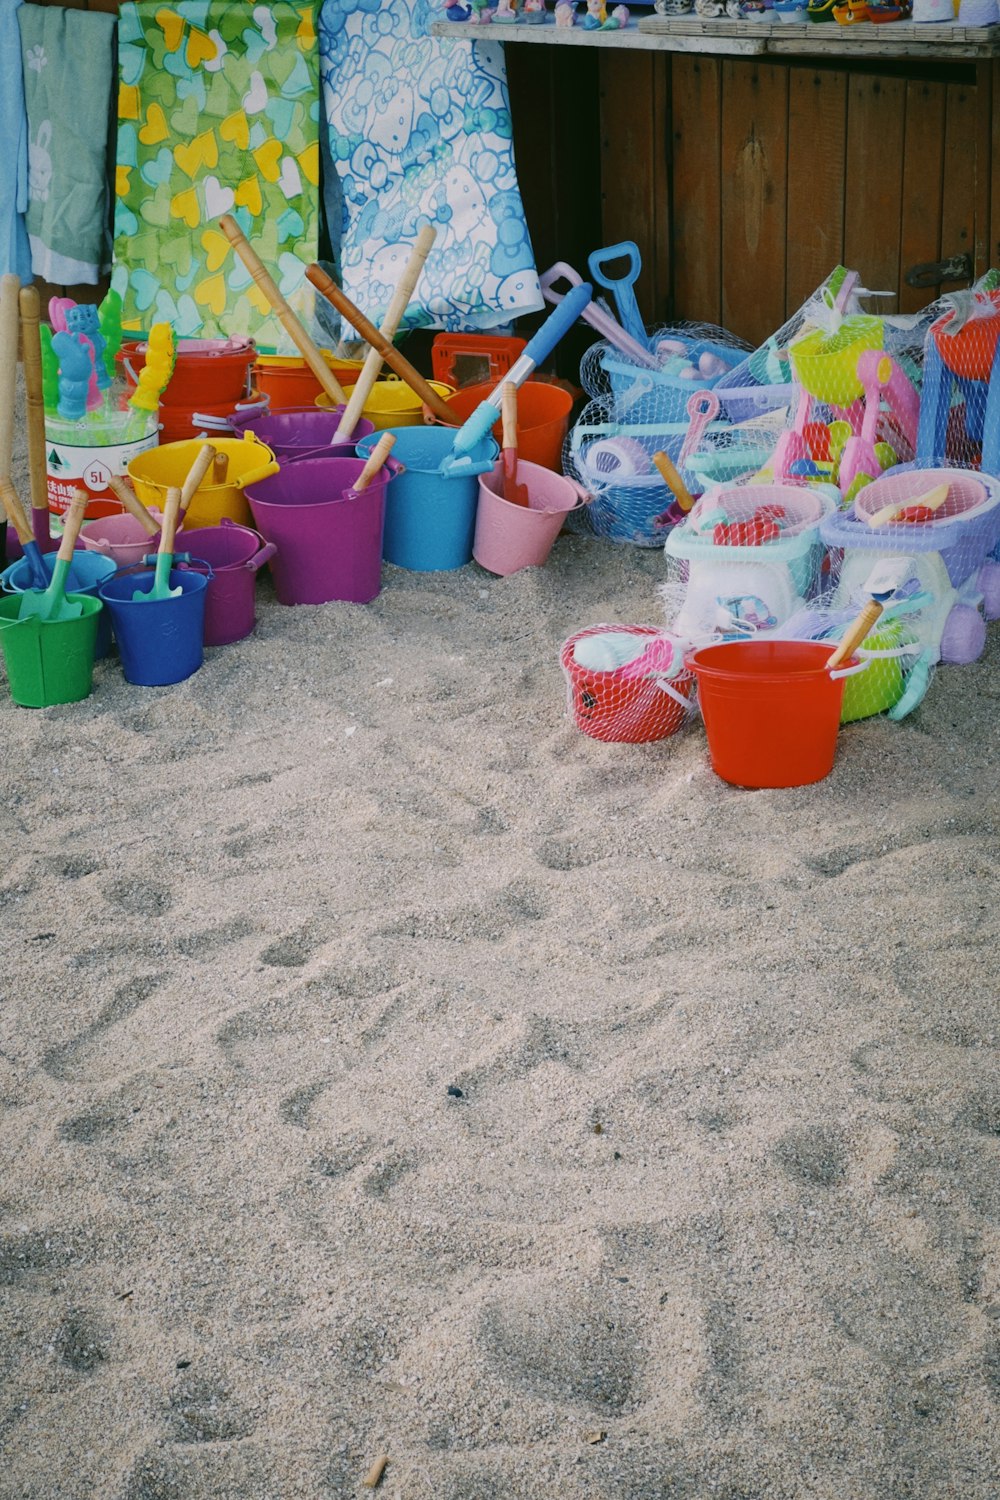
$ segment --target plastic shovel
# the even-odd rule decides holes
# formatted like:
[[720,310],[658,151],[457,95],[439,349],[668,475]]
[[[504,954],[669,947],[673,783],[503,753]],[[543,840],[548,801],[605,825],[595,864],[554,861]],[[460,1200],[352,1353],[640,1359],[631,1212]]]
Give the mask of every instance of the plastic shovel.
[[689,456],[697,451],[703,435],[719,414],[721,407],[719,398],[714,391],[707,390],[692,394],[687,403],[689,426],[678,459],[678,465],[683,469]]
[[652,456],[653,463],[674,497],[663,518],[666,523],[678,524],[684,520],[686,514],[693,508],[694,499],[669,455],[663,451],[657,451]]
[[133,602],[156,601],[179,595],[183,592],[182,587],[170,588],[169,577],[173,559],[173,548],[182,491],[176,487],[169,487],[167,493],[152,587],[148,590],[135,590],[132,595]]
[[837,647],[826,663],[828,671],[837,668],[850,657],[872,629],[895,594],[903,587],[906,575],[912,565],[911,558],[887,559],[884,564],[877,565],[865,582],[864,589],[870,597],[855,619],[847,628]]
[[[641,270],[641,254],[635,242],[626,241],[593,252],[588,259],[588,268],[593,279],[600,285],[613,293],[620,321],[628,335],[639,343],[645,345],[646,331],[634,292],[634,286]],[[604,272],[604,265],[624,257],[628,259],[629,267],[623,276],[613,279]]]
[[19,618],[36,617],[44,621],[67,620],[80,617],[84,610],[79,598],[67,599],[65,584],[73,556],[75,545],[90,497],[87,490],[78,487],[71,501],[50,582],[44,592],[33,590],[25,592],[22,596]]
[[[659,369],[660,361],[643,345],[630,336],[605,308],[592,301],[583,311],[581,319],[596,330],[598,334],[633,362],[645,368]],[[565,279],[573,286],[582,284],[582,279],[574,269],[565,262],[556,262],[539,279],[539,285],[545,300],[555,305],[562,300],[564,294],[556,292],[553,288],[558,281]]]
[[489,435],[492,427],[501,416],[501,393],[505,382],[519,388],[535,369],[553,350],[564,335],[582,315],[592,298],[592,286],[588,283],[582,283],[570,290],[535,333],[502,382],[484,399],[456,433],[451,452],[441,461],[440,472],[447,477],[472,470],[471,454]]
[[29,568],[33,587],[42,590],[48,588],[49,578],[43,564],[40,548],[28,521],[12,481],[8,478],[0,477],[0,502],[16,532]]
[[528,487],[517,482],[518,462],[517,410],[517,388],[509,382],[504,384],[501,397],[502,419],[502,442],[503,496],[507,502],[522,506],[529,506]]

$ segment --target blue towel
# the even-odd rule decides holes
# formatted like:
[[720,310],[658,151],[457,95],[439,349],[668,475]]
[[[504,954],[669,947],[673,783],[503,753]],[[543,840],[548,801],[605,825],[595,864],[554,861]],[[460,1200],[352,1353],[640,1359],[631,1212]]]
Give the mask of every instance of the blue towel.
[[111,97],[116,17],[105,13],[26,4],[18,11],[28,132],[28,188],[27,223],[34,274],[56,284],[95,283],[110,265],[108,170]]
[[437,225],[438,235],[404,320],[404,326],[437,326],[453,331],[497,326],[543,305],[515,173],[502,45],[440,40],[429,35],[429,23],[444,10],[429,0],[325,0],[320,17],[321,72],[332,159],[336,166],[342,206],[341,223],[330,225],[344,290],[377,324],[388,304],[418,230],[429,221]]
[[21,0],[0,6],[0,142],[4,143],[0,155],[0,274],[17,273],[23,282],[31,281],[31,258],[24,218],[27,205],[28,162],[27,153],[27,132],[22,75],[20,38],[16,13]]

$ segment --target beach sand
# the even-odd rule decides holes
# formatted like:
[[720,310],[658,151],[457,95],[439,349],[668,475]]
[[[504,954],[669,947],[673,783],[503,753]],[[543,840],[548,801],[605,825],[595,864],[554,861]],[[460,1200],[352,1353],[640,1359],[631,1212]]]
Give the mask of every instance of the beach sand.
[[264,580],[254,638],[208,653],[203,671],[173,689],[129,687],[115,662],[99,664],[92,699],[37,713],[0,701],[0,945],[0,1495],[5,1500],[307,1500],[357,1496],[375,1458],[390,1457],[378,1492],[392,1500],[792,1500],[983,1500],[997,1495],[1000,1370],[1000,1149],[997,740],[1000,629],[979,664],[939,672],[920,711],[900,725],[873,719],[844,730],[833,775],[797,791],[739,792],[711,774],[701,729],[646,748],[590,742],[568,722],[557,650],[572,631],[600,620],[659,621],[660,555],[564,536],[547,568],[497,580],[473,566],[433,577],[386,569],[383,594],[369,607],[280,608]]

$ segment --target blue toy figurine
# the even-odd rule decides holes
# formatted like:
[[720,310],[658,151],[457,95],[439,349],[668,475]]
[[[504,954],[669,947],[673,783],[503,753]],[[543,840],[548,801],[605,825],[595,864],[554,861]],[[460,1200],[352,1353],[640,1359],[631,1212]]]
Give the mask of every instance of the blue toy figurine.
[[93,369],[90,344],[86,336],[62,330],[53,335],[52,347],[59,361],[59,387],[58,414],[66,420],[79,421],[85,416],[87,409],[87,396]]
[[106,340],[100,326],[98,307],[90,304],[79,304],[66,313],[66,325],[69,332],[77,334],[84,334],[93,345],[97,387],[101,390],[107,389],[111,383],[111,378],[106,368],[105,359]]

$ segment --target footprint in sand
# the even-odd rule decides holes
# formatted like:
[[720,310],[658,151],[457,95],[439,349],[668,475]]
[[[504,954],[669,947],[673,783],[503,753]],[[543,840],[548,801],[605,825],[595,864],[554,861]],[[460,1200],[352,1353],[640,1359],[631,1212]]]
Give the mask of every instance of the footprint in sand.
[[789,1129],[775,1144],[774,1157],[790,1178],[809,1186],[832,1187],[841,1185],[847,1177],[848,1155],[842,1134],[834,1128],[818,1125]]
[[82,1373],[91,1373],[110,1357],[110,1334],[105,1326],[84,1309],[74,1308],[69,1310],[60,1325],[54,1342],[56,1351],[61,1361],[75,1371]]
[[140,880],[136,881],[118,880],[106,889],[105,894],[110,904],[126,915],[145,917],[159,917],[169,911],[173,904],[173,896],[165,887]]

